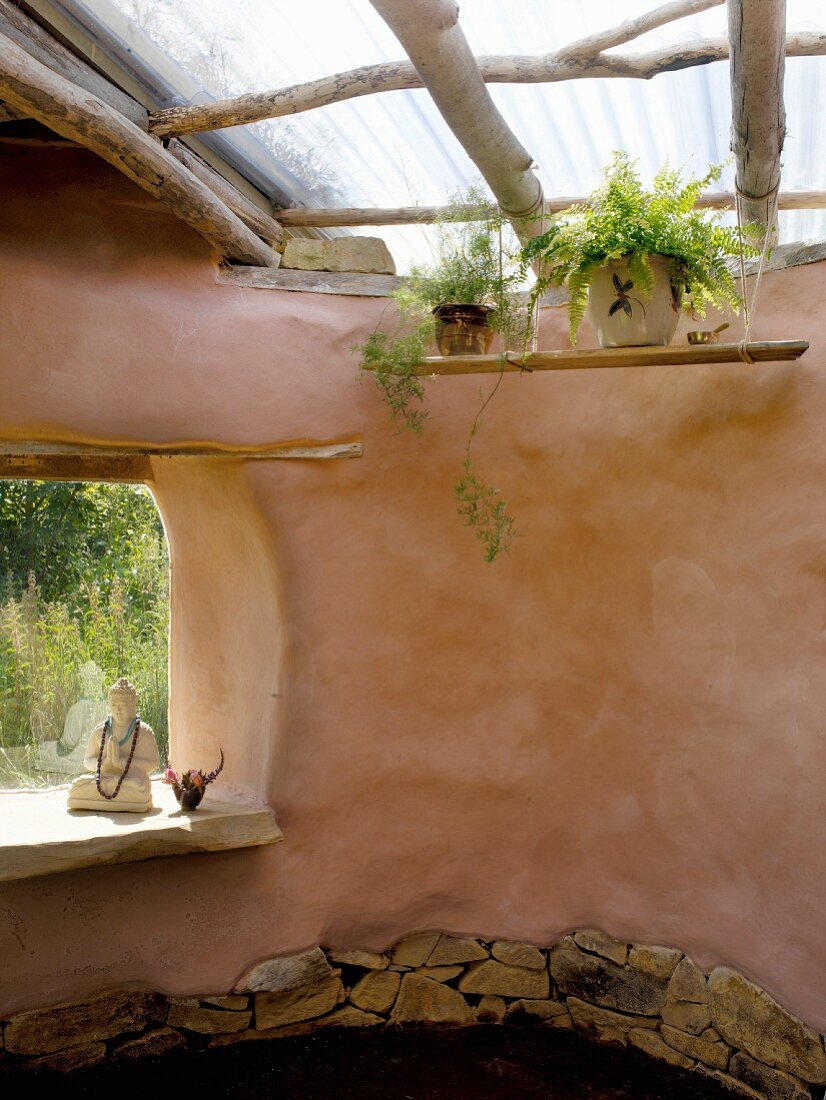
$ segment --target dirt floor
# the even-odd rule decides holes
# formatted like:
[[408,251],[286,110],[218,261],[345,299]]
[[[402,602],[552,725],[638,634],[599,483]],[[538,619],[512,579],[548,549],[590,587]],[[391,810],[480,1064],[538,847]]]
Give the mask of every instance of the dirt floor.
[[724,1100],[734,1095],[716,1083],[657,1062],[630,1048],[625,1050],[590,1043],[575,1035],[543,1028],[479,1027],[465,1030],[338,1033],[248,1043],[166,1059],[151,1065],[90,1072],[60,1083],[59,1094],[62,1098],[152,1095],[247,1100],[457,1100]]

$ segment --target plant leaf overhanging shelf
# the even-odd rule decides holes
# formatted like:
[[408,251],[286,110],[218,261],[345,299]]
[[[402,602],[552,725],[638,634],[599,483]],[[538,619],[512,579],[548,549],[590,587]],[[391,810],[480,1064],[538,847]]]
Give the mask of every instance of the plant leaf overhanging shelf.
[[748,363],[745,353],[755,362],[771,362],[790,361],[799,358],[809,347],[808,341],[766,341],[762,342],[690,345],[684,346],[676,345],[598,349],[541,351],[523,355],[508,351],[503,358],[498,354],[440,357],[425,357],[416,372],[420,376],[510,372],[520,373],[544,370],[564,370],[606,368],[701,365],[724,363]]

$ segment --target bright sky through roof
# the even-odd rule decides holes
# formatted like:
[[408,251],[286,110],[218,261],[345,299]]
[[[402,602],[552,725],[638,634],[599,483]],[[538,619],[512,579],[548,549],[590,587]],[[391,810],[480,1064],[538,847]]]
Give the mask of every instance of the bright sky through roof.
[[[638,159],[643,177],[651,177],[666,158],[698,175],[710,164],[729,160],[730,103],[726,62],[661,75],[651,80],[583,80],[547,85],[488,85],[492,96],[520,141],[534,156],[547,196],[584,195],[599,182],[600,171],[614,149],[625,149]],[[115,0],[115,5],[139,24],[215,95],[277,88],[379,61],[402,59],[403,49],[367,0],[304,0],[299,4],[262,0]],[[340,192],[320,196],[320,205],[386,206],[439,204],[478,173],[424,91],[372,95],[250,128],[294,151],[290,166],[310,184],[319,176]],[[460,9],[461,25],[475,53],[540,55],[657,7],[656,0],[508,0],[465,0]],[[788,59],[785,92],[788,131],[783,161],[783,189],[822,189],[826,161],[826,128],[819,124],[826,110],[826,60],[819,58]],[[725,35],[725,4],[652,31],[615,52],[652,51],[676,42]],[[799,211],[781,215],[781,240],[826,237],[826,211]],[[787,31],[826,30],[826,0],[787,0]],[[402,270],[412,258],[428,256],[424,233],[417,229],[364,230],[385,236]],[[731,188],[734,172],[730,163],[719,186]]]

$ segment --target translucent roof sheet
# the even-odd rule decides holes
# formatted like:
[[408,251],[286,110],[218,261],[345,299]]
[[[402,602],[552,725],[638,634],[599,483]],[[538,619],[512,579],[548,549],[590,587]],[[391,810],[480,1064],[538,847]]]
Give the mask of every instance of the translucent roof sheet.
[[[119,30],[135,53],[159,47],[188,77],[168,102],[186,102],[282,87],[363,65],[404,57],[401,46],[367,0],[307,0],[291,4],[262,0],[84,0],[84,6]],[[492,96],[518,138],[534,157],[547,196],[586,195],[599,181],[601,169],[615,148],[637,157],[644,177],[651,177],[666,158],[697,175],[710,164],[729,161],[719,186],[728,190],[734,185],[729,146],[730,112],[728,64],[721,62],[638,81],[623,79],[579,80],[556,84],[488,85]],[[439,115],[426,90],[379,93],[293,116],[223,132],[225,140],[258,145],[264,173],[269,162],[274,183],[269,193],[283,198],[285,166],[294,181],[292,200],[299,204],[362,206],[438,205],[479,173]],[[540,55],[656,7],[656,0],[555,0],[465,0],[460,9],[461,25],[475,53]],[[786,69],[785,97],[788,131],[783,162],[783,189],[823,189],[826,154],[826,61],[820,58],[789,58]],[[654,31],[612,52],[644,52],[679,42],[726,34],[725,4]],[[781,240],[826,237],[826,211],[794,211],[780,214]],[[386,238],[401,268],[428,250],[422,229],[365,229]],[[826,4],[821,0],[788,0],[788,31],[826,31]],[[132,26],[125,36],[123,15]]]

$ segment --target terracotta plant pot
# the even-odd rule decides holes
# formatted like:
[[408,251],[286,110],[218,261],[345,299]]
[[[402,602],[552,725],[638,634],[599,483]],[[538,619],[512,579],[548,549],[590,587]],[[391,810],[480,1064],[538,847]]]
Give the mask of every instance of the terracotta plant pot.
[[682,290],[671,283],[668,273],[668,257],[654,255],[649,257],[655,278],[652,294],[647,299],[635,284],[624,260],[611,261],[595,272],[588,294],[588,317],[594,327],[601,348],[666,345],[673,339],[679,318]]
[[467,304],[451,303],[437,306],[432,311],[437,320],[436,333],[436,342],[441,356],[451,356],[475,354],[486,354],[489,350],[495,334],[489,323],[494,307],[486,304]]

